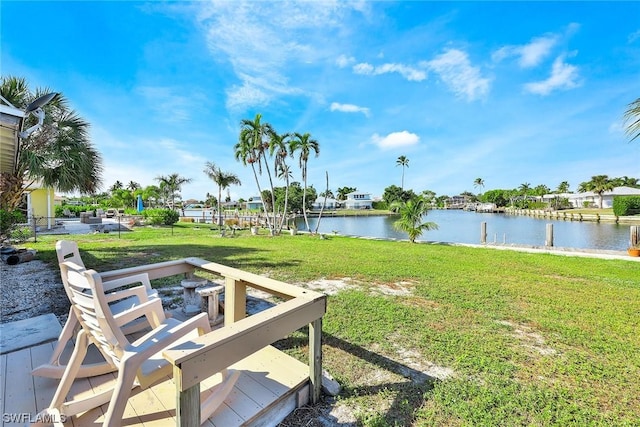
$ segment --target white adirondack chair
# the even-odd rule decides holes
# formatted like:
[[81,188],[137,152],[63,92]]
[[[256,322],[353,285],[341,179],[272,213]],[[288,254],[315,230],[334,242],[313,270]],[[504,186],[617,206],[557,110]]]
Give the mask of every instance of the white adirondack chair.
[[[122,332],[126,335],[141,331],[149,327],[149,322],[143,317],[122,323],[118,314],[149,300],[159,298],[157,291],[153,289],[149,282],[145,283],[143,288],[138,288],[123,290],[118,289],[117,283],[104,282],[103,286],[106,293],[106,299],[110,303],[110,307],[121,327]],[[80,326],[72,308],[71,308],[66,322],[58,338],[57,344],[48,362],[37,367],[32,371],[32,375],[53,378],[61,378],[65,368],[65,363],[61,359],[66,346],[73,338]],[[69,260],[83,269],[86,269],[79,252],[78,246],[75,241],[61,240],[56,243],[56,251],[59,264]],[[114,366],[104,362],[98,362],[84,364],[77,373],[76,377],[89,377],[103,374],[115,370]],[[61,276],[67,296],[71,299],[72,295],[69,289],[67,276],[61,268]]]
[[[147,388],[172,376],[172,365],[162,357],[162,351],[210,331],[209,319],[205,312],[184,322],[165,317],[160,300],[153,299],[138,305],[119,315],[121,320],[133,319],[143,315],[147,317],[153,328],[150,332],[132,343],[127,340],[109,306],[100,275],[93,270],[87,270],[67,260],[59,265],[67,277],[73,311],[81,326],[72,355],[49,407],[39,419],[61,419],[81,413],[109,402],[103,426],[120,426],[129,395],[135,386]],[[91,342],[96,345],[108,362],[117,369],[117,380],[113,389],[104,390],[87,398],[77,400],[68,395]],[[207,397],[201,405],[201,424],[212,415],[233,388],[240,372],[228,369],[220,373],[222,380],[213,390],[206,390],[203,394]],[[120,286],[140,283],[143,290],[149,281],[147,273],[114,280]],[[87,287],[92,292],[86,293]]]

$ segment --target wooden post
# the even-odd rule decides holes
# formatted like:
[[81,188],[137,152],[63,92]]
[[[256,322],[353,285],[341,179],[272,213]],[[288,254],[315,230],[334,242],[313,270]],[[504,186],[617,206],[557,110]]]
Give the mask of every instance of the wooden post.
[[319,318],[309,324],[309,368],[310,384],[311,388],[310,392],[311,404],[315,404],[319,402],[321,396],[322,378],[322,342],[321,338],[322,334],[322,318]]
[[552,247],[554,246],[553,229],[553,225],[554,224],[550,223],[546,225],[546,233],[545,246]]
[[197,427],[201,425],[200,420],[201,415],[200,398],[200,384],[198,383],[181,392],[182,374],[180,367],[174,365],[174,379],[176,386],[177,393],[176,400],[176,427]]
[[630,242],[631,246],[637,246],[640,242],[640,226],[630,226]]
[[487,232],[487,223],[485,222],[481,222],[481,244],[486,244]]
[[230,325],[246,317],[246,285],[242,280],[238,280],[231,277],[225,277],[225,287],[224,322],[225,326]]

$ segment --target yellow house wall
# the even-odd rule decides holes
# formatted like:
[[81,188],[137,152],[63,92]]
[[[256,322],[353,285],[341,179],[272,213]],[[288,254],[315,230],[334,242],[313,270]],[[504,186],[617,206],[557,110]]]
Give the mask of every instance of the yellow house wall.
[[36,218],[43,217],[51,217],[55,216],[54,203],[54,192],[48,189],[35,189],[30,193],[31,201],[31,206],[33,214]]

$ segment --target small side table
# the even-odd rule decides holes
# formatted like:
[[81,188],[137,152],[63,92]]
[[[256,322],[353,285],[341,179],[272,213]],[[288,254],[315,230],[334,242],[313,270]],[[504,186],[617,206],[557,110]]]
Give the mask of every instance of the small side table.
[[198,287],[204,287],[208,282],[206,278],[192,277],[194,278],[185,279],[180,282],[183,288],[183,312],[190,317],[195,315],[200,312],[200,298],[196,292]]
[[202,287],[196,289],[196,293],[205,300],[208,316],[211,324],[214,325],[222,322],[223,316],[219,314],[219,295],[224,291],[225,287],[221,285],[215,285]]

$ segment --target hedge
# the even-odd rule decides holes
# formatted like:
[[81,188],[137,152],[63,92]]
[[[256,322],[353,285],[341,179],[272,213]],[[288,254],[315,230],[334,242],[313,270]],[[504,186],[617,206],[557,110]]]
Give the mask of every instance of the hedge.
[[613,200],[613,211],[614,215],[619,216],[626,216],[640,214],[640,196],[616,196]]

